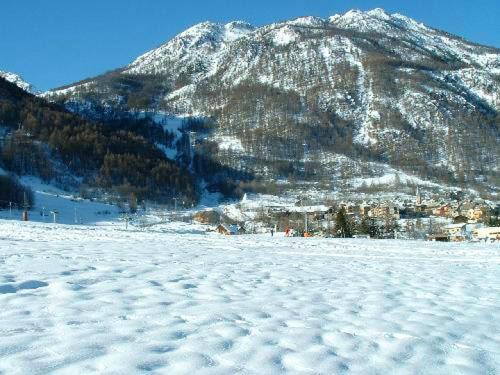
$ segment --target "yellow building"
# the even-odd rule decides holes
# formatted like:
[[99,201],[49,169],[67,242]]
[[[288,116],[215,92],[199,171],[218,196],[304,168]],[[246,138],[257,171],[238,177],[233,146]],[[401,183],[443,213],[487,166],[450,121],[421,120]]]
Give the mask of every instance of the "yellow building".
[[382,219],[391,218],[396,220],[400,219],[400,215],[399,210],[398,208],[392,205],[388,204],[381,204],[372,208],[369,212],[368,216],[371,217]]
[[485,210],[484,210],[481,208],[472,208],[474,209],[469,209],[466,216],[470,219],[473,220],[478,220],[482,219],[485,215]]

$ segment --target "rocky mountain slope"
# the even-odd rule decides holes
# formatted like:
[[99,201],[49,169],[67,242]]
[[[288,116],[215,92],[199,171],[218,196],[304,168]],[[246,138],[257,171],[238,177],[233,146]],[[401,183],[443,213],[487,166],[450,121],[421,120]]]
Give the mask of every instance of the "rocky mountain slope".
[[0,70],[0,77],[14,84],[25,91],[26,91],[30,93],[36,93],[36,91],[32,84],[31,84],[24,80],[20,75],[10,72]]
[[123,116],[144,112],[157,116],[195,117],[199,120],[181,129],[185,134],[190,130],[194,147],[192,168],[203,174],[208,165],[223,168],[224,173],[208,173],[211,179],[238,179],[241,175],[288,181],[306,180],[337,184],[355,177],[373,177],[388,168],[449,184],[472,184],[490,191],[499,185],[498,172],[500,109],[500,50],[472,43],[442,31],[428,27],[400,14],[388,14],[379,8],[368,12],[353,11],[326,19],[306,17],[257,28],[243,22],[234,22],[224,25],[206,22],[192,27],[161,46],[141,56],[124,68],[46,93],[46,97],[65,104],[67,108],[93,118]]

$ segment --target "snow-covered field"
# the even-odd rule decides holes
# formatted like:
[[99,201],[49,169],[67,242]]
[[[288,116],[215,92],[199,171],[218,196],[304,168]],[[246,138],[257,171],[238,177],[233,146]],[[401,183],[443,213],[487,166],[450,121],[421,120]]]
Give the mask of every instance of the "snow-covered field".
[[267,235],[224,237],[190,230],[189,224],[169,224],[142,231],[132,229],[125,231],[122,225],[76,226],[0,220],[0,374],[93,374],[132,374],[152,371],[167,374],[275,374],[398,373],[417,374],[494,374],[500,371],[500,246],[492,244],[441,244],[418,242],[285,238]]

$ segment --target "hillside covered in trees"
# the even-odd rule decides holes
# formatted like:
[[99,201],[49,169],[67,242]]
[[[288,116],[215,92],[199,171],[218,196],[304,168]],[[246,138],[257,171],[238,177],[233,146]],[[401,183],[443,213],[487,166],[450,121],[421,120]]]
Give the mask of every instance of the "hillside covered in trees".
[[197,200],[197,192],[195,180],[188,171],[166,157],[156,144],[167,144],[172,141],[172,134],[147,119],[126,119],[95,122],[69,112],[62,107],[30,94],[0,77],[0,167],[7,171],[20,175],[27,174],[37,176],[48,182],[53,182],[68,188],[86,187],[88,191],[106,191],[118,197],[127,197],[132,194],[139,199],[150,199],[168,204],[174,196],[187,204]]

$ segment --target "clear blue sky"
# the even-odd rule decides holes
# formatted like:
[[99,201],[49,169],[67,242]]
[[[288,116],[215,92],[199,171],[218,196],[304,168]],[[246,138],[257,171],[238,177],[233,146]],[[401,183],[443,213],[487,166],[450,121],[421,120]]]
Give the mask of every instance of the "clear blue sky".
[[399,12],[433,27],[439,28],[479,43],[500,47],[500,0],[273,0],[66,0],[1,0],[0,41],[0,69],[19,73],[39,89],[43,90],[69,83],[125,65],[139,55],[159,45],[193,24],[204,21],[228,22],[234,20],[245,20],[257,26],[281,20],[308,15],[325,17],[355,8],[365,10],[380,7],[390,12]]

